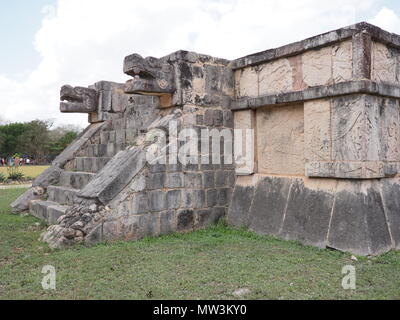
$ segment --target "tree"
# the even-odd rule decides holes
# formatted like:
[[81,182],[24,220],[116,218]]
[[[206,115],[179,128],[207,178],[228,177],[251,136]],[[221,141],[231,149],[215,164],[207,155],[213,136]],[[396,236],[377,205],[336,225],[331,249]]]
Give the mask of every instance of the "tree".
[[17,153],[34,159],[40,164],[47,163],[65,149],[78,135],[81,129],[72,125],[57,127],[51,130],[53,123],[51,120],[41,121],[43,120],[35,120],[27,123],[13,123],[2,125],[0,125],[0,157],[10,157]]
[[25,124],[26,129],[19,137],[17,142],[19,146],[20,150],[24,155],[28,155],[34,158],[36,162],[42,164],[46,163],[48,151],[49,137],[49,130],[52,125],[53,124],[47,121],[35,120]]
[[52,158],[56,157],[59,154],[70,144],[77,138],[78,134],[77,132],[71,131],[67,131],[61,136],[56,140],[51,142],[49,145],[49,153],[51,157]]
[[16,153],[21,153],[22,149],[21,145],[19,143],[20,136],[28,130],[27,125],[22,123],[12,123],[0,126],[0,134],[1,138],[0,151],[0,157],[7,157],[12,155]]

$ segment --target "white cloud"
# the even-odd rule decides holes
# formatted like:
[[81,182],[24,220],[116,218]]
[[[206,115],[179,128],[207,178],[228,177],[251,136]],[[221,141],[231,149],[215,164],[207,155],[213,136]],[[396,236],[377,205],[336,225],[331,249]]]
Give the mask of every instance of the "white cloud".
[[384,29],[385,30],[396,33],[400,33],[400,17],[392,10],[385,7],[383,7],[374,18],[370,20],[370,24],[371,23],[380,27]]
[[144,1],[134,0],[59,0],[56,8],[46,7],[41,27],[36,34],[35,47],[41,56],[41,64],[22,82],[11,81],[0,74],[0,94],[2,98],[2,116],[13,121],[26,121],[37,118],[42,119],[57,118],[60,123],[86,124],[86,116],[60,114],[58,110],[59,90],[60,86],[66,83],[86,86],[100,80],[124,81],[128,78],[122,73],[122,63],[125,56],[132,53],[138,53],[144,56],[151,55],[159,57],[180,49],[185,49],[231,59],[299,40],[307,37],[355,23],[355,16],[372,8],[376,1],[340,0],[323,1],[317,0],[292,1],[268,0],[167,0],[148,0]]

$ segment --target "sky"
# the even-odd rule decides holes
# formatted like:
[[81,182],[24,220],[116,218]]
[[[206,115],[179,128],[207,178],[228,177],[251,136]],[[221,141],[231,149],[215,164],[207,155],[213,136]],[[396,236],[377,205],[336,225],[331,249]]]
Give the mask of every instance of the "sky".
[[234,59],[253,53],[286,44],[362,21],[366,21],[392,32],[400,33],[400,0],[285,0],[125,0],[0,0],[0,120],[9,122],[53,119],[56,125],[72,124],[84,127],[87,123],[87,115],[59,113],[59,89],[64,84],[87,86],[101,80],[124,82],[129,78],[121,72],[124,56],[135,53],[145,56],[160,57],[181,49],[194,51],[228,59]]

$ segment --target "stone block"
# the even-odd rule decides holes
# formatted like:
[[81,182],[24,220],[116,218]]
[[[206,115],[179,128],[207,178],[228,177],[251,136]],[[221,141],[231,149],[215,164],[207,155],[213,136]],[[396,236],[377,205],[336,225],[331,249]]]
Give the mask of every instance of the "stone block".
[[293,77],[292,70],[291,66],[287,58],[283,58],[265,64],[261,66],[259,73],[259,95],[276,94],[278,93],[292,91],[293,87],[292,82]]
[[258,82],[259,76],[256,68],[249,67],[244,69],[238,70],[235,73],[235,88],[237,97],[256,97],[259,95],[258,86]]
[[149,169],[151,173],[161,173],[166,171],[166,165],[164,164],[157,164],[159,163],[155,164],[149,165]]
[[124,129],[118,129],[115,131],[116,135],[116,141],[114,141],[118,144],[121,144],[126,143],[126,130]]
[[337,83],[351,80],[353,75],[353,62],[352,45],[352,41],[348,40],[340,43],[332,47],[332,73],[333,83]]
[[204,228],[217,223],[217,222],[225,216],[225,208],[222,208],[216,207],[214,208],[207,209],[203,210],[200,210],[196,211],[196,226],[199,228]]
[[206,198],[205,191],[203,190],[185,190],[183,194],[183,204],[185,208],[200,209],[205,207],[206,205]]
[[393,179],[388,179],[382,180],[382,195],[385,212],[391,236],[393,243],[393,247],[400,251],[400,179],[397,178]]
[[229,128],[233,128],[234,126],[234,119],[233,112],[229,110],[224,110],[223,113],[223,126]]
[[165,187],[170,189],[181,188],[183,187],[183,173],[179,172],[175,172],[173,173],[167,173],[166,178]]
[[255,190],[253,203],[249,213],[250,219],[250,229],[260,234],[278,236],[282,227],[290,189],[292,182],[291,178],[265,177],[257,185]]
[[176,217],[177,223],[177,231],[183,232],[186,231],[190,231],[194,229],[195,214],[193,210],[179,210]]
[[177,230],[177,226],[176,215],[175,211],[165,211],[167,212],[160,213],[160,234],[162,235],[169,234],[176,231]]
[[380,109],[376,99],[374,97],[365,95],[350,95],[332,99],[332,121],[332,160],[339,161],[380,161],[382,153],[379,134],[379,127]]
[[133,195],[130,201],[130,205],[131,207],[130,212],[133,214],[138,214],[147,213],[149,210],[149,198],[147,193],[145,192],[140,192]]
[[146,177],[146,187],[149,189],[160,189],[164,188],[165,185],[166,175],[165,173],[148,173],[148,174]]
[[327,85],[332,82],[332,47],[328,46],[320,49],[307,51],[303,54],[302,58],[303,64],[302,68],[303,74],[303,82],[309,87]]
[[218,201],[218,191],[215,189],[210,189],[206,191],[206,201],[207,199],[206,206],[209,207],[213,207],[217,205]]
[[293,105],[289,106],[280,106],[257,109],[257,149],[258,167],[259,173],[266,174],[299,175],[304,175],[304,167],[305,163],[304,154],[304,114],[303,105]]
[[328,233],[334,200],[334,196],[337,182],[333,180],[311,180],[295,179],[292,184],[282,229],[281,236],[288,240],[295,240],[322,248],[326,247]]
[[338,185],[329,234],[328,239],[328,246],[343,251],[347,251],[362,256],[373,255],[378,255],[390,250],[392,246],[390,235],[386,219],[381,195],[378,186],[378,182],[366,181],[361,182],[353,181],[340,181]]
[[202,188],[203,184],[202,178],[202,174],[200,173],[199,173],[188,172],[184,174],[184,184],[185,188],[192,189],[197,189]]
[[230,188],[224,188],[220,189],[216,189],[218,190],[217,197],[218,201],[217,202],[218,206],[224,207],[228,207],[231,199],[232,189]]
[[398,72],[398,65],[400,62],[400,50],[390,48],[384,44],[374,41],[372,43],[372,80],[379,82],[398,84],[400,83],[400,75],[396,72]]
[[180,208],[182,200],[182,191],[180,190],[171,190],[169,191],[168,191],[166,196],[167,198],[167,208],[170,209],[176,209]]
[[212,109],[207,109],[204,114],[204,125],[210,127],[214,126],[214,110]]
[[166,192],[162,191],[152,191],[148,193],[149,195],[149,207],[150,211],[155,212],[159,211],[163,211],[167,209],[166,196]]
[[316,100],[304,103],[304,129],[305,151],[305,157],[307,161],[327,161],[331,160],[331,119],[330,100],[326,99],[327,100]]
[[252,110],[247,110],[243,111],[238,111],[234,113],[234,126],[235,130],[234,145],[234,159],[236,166],[236,175],[252,175],[255,171],[255,155],[256,149],[255,140],[256,142],[255,135],[256,121],[255,112]]
[[209,188],[214,188],[215,186],[215,175],[214,171],[207,171],[203,173],[203,184],[204,188],[208,189]]
[[223,111],[221,110],[214,110],[213,113],[213,123],[215,127],[219,127],[223,125]]
[[253,183],[247,179],[252,177],[250,177],[241,177],[235,187],[233,192],[232,199],[229,209],[228,214],[228,223],[233,226],[240,227],[248,227],[249,223],[249,214],[252,201],[254,196],[254,192],[255,188]]
[[224,171],[220,170],[215,172],[215,183],[216,187],[223,187],[228,185],[229,171]]

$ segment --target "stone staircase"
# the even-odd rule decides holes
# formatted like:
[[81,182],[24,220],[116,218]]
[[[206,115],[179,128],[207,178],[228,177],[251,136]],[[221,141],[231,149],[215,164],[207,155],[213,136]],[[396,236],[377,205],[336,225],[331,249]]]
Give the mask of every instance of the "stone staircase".
[[[126,138],[126,129],[113,130],[114,121],[109,120],[110,125],[105,129],[99,132],[86,146],[65,168],[60,175],[59,183],[55,185],[49,185],[47,188],[47,200],[32,200],[29,205],[30,213],[35,216],[45,221],[50,225],[57,224],[57,220],[66,213],[68,208],[82,200],[77,197],[79,193],[106,165],[119,151],[123,150],[127,147]],[[119,137],[117,142],[117,136]]]

